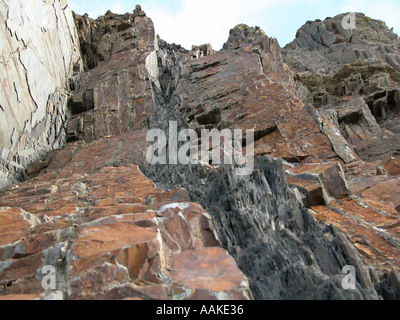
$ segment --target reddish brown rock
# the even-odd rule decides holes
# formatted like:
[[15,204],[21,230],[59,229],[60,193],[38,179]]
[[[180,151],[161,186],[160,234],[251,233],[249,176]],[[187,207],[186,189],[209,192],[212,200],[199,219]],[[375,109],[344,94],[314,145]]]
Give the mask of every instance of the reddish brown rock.
[[15,301],[24,300],[22,301],[31,300],[36,300],[40,298],[40,296],[39,295],[31,294],[15,294],[17,295],[12,295],[0,296],[0,300],[5,301]]
[[367,207],[358,201],[349,199],[344,199],[332,202],[330,208],[323,206],[319,206],[313,207],[311,211],[320,222],[336,226],[347,233],[355,246],[366,261],[377,269],[389,271],[393,269],[399,270],[400,264],[398,243],[400,239],[400,231],[396,229],[400,222],[398,216],[389,216],[371,207]]
[[[211,218],[199,204],[190,203],[187,192],[182,189],[167,191],[160,190],[140,172],[137,166],[128,165],[117,167],[106,167],[95,173],[83,175],[76,174],[67,178],[49,180],[49,174],[45,174],[18,186],[12,186],[0,192],[0,203],[8,205],[0,209],[0,218],[3,228],[0,246],[0,295],[6,299],[14,296],[22,299],[43,298],[52,292],[43,290],[41,268],[49,263],[57,269],[56,277],[63,277],[66,282],[57,281],[57,290],[65,297],[71,299],[164,299],[174,297],[180,285],[169,272],[175,268],[171,265],[182,262],[180,255],[202,250],[206,264],[201,261],[191,260],[192,268],[197,268],[207,275],[210,282],[215,282],[216,286],[208,290],[208,295],[214,295],[222,299],[228,296],[218,294],[223,290],[229,296],[230,291],[237,298],[247,299],[252,297],[246,279],[226,251],[220,248],[207,251],[208,247],[219,246]],[[185,277],[201,283],[202,278],[196,279],[196,274],[189,274]],[[61,212],[62,205],[74,207],[74,211],[65,210]],[[185,298],[190,298],[192,291],[196,289],[189,287]],[[180,269],[179,277],[184,277],[184,270]],[[220,279],[221,273],[226,275]]]
[[314,164],[302,165],[295,167],[286,169],[289,176],[289,182],[305,193],[307,199],[305,203],[312,205],[312,203],[317,204],[324,200],[327,205],[334,198],[339,199],[348,196],[349,192],[345,176],[342,168],[339,163],[325,163],[323,164]]
[[400,203],[400,179],[396,177],[391,177],[378,176],[374,177],[360,179],[355,179],[350,182],[350,188],[352,189],[353,193],[362,198],[365,202],[374,207],[381,210],[386,211],[390,213],[395,213],[400,211],[397,210]]
[[0,234],[1,232],[0,246],[8,244],[12,244],[21,238],[28,234],[29,230],[33,225],[27,220],[29,219],[24,217],[24,214],[27,215],[27,213],[20,209],[16,208],[10,208],[2,207],[0,210]]
[[117,15],[110,12],[103,17],[95,20],[85,17],[75,16],[84,53],[84,59],[91,69],[82,75],[80,89],[75,92],[72,101],[72,111],[76,114],[69,124],[67,135],[71,141],[81,139],[90,142],[103,137],[124,133],[135,127],[144,128],[147,117],[152,114],[154,107],[152,91],[146,66],[146,59],[150,52],[154,50],[155,33],[152,21],[144,15],[135,16],[131,14]]
[[381,161],[368,162],[358,161],[350,164],[344,165],[343,168],[345,172],[346,177],[349,179],[367,177],[375,176],[382,173],[379,169],[378,167],[381,162]]
[[383,161],[380,165],[379,168],[383,169],[382,170],[382,171],[391,176],[396,176],[400,175],[400,156],[391,156]]
[[[210,292],[215,292],[224,293],[226,299],[230,298],[230,292],[241,288],[245,289],[247,286],[236,264],[225,251],[219,248],[208,248],[199,250],[183,252],[172,257],[172,266],[171,277],[174,282],[187,288],[194,290],[204,290]],[[247,292],[243,289],[242,294],[242,299],[246,299]]]
[[[291,162],[286,168],[289,184],[299,190],[305,204],[320,222],[335,225],[346,232],[367,262],[384,270],[399,266],[398,182],[397,177],[375,176],[378,163],[363,163],[354,151],[365,152],[365,160],[383,157],[394,148],[387,142],[373,154],[372,149],[386,133],[380,129],[366,103],[345,97],[338,105],[320,110],[305,105],[296,93],[294,73],[283,63],[278,43],[259,30],[242,25],[235,28],[223,50],[215,53],[209,46],[194,47],[190,53],[177,46],[165,46],[159,41],[160,50],[154,52],[154,26],[139,7],[133,15],[115,15],[110,12],[96,20],[76,16],[86,69],[71,102],[72,117],[68,129],[69,143],[64,149],[52,152],[44,159],[31,165],[28,173],[35,178],[0,191],[0,265],[0,297],[44,298],[52,292],[41,287],[41,268],[49,263],[56,268],[58,298],[78,299],[252,299],[249,284],[233,258],[221,247],[211,216],[197,203],[192,203],[190,193],[184,189],[161,190],[141,173],[138,166],[148,169],[145,159],[147,130],[157,124],[164,128],[167,111],[198,132],[202,129],[255,129],[255,155],[270,155]],[[272,295],[290,297],[279,291],[283,282],[298,283],[314,291],[313,283],[326,281],[344,262],[329,238],[334,232],[323,236],[313,220],[305,229],[307,213],[288,189],[280,164],[272,163],[266,178],[259,172],[253,173],[260,181],[243,181],[245,194],[232,195],[233,201],[217,204],[233,214],[217,216],[219,224],[228,229],[232,223],[241,231],[244,239],[222,239],[242,263],[258,289],[258,279],[275,284]],[[356,256],[344,236],[337,236],[337,243]],[[282,257],[272,257],[270,245],[282,248]],[[158,64],[169,55],[175,58],[167,68]],[[346,164],[345,169],[354,198],[349,198],[349,190],[342,164]],[[214,176],[220,185],[238,183]],[[257,275],[252,273],[253,256],[247,256],[246,249],[253,252]],[[381,97],[373,97],[373,109],[378,110]],[[298,277],[300,271],[308,280],[293,280],[292,272]],[[317,250],[305,243],[314,238]],[[266,232],[272,241],[264,244]],[[349,80],[343,73],[336,79]],[[229,208],[237,200],[241,206]],[[287,273],[277,267],[281,262]],[[353,90],[350,82],[344,90]],[[387,94],[387,101],[397,100]],[[267,252],[266,257],[260,257],[259,252]],[[298,295],[297,288],[287,288]]]
[[[328,140],[320,131],[319,127],[304,107],[289,85],[290,81],[289,76],[284,71],[284,66],[280,56],[278,44],[272,41],[263,50],[261,55],[273,52],[273,61],[267,65],[276,65],[275,82],[267,76],[273,74],[271,70],[265,71],[256,50],[257,45],[247,45],[243,44],[234,50],[224,51],[205,57],[199,60],[192,60],[190,53],[183,60],[184,67],[177,91],[181,98],[179,110],[183,116],[189,123],[189,127],[196,130],[217,128],[222,129],[255,129],[255,155],[262,155],[268,154],[274,157],[280,157],[292,162],[316,162],[336,157]],[[269,41],[265,35],[260,41]]]
[[306,207],[321,205],[325,204],[325,200],[324,198],[322,186],[318,182],[310,180],[304,180],[299,178],[288,176],[287,179],[288,183],[299,190],[302,197],[303,203]]

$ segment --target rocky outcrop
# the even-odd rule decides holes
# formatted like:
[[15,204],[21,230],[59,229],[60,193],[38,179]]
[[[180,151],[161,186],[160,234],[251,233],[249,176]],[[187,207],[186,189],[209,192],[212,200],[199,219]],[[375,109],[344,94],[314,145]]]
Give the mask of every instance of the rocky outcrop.
[[[50,153],[43,159],[31,165],[34,178],[19,186],[12,186],[2,190],[0,196],[2,235],[0,245],[0,299],[7,299],[196,299],[237,299],[244,300],[253,298],[247,279],[238,267],[236,262],[222,247],[211,217],[200,204],[192,202],[187,191],[183,189],[164,191],[156,187],[153,182],[146,178],[135,164],[143,164],[147,147],[145,126],[154,110],[150,72],[146,68],[146,59],[152,50],[155,37],[152,21],[142,14],[119,16],[108,13],[105,20],[115,26],[110,37],[116,39],[109,59],[83,75],[80,85],[71,100],[70,107],[76,111],[77,95],[88,97],[88,91],[94,92],[92,100],[93,107],[76,113],[69,123],[68,134],[78,118],[84,119],[87,126],[81,141],[71,142],[63,149]],[[55,287],[47,289],[43,287],[48,266],[55,268]],[[127,16],[131,25],[123,28]],[[125,127],[120,127],[121,119],[125,121]],[[82,138],[76,134],[72,140]],[[151,61],[147,60],[147,67],[151,66]]]
[[[379,296],[373,283],[386,283],[383,274],[374,278],[367,272],[359,255],[339,229],[328,227],[322,229],[313,217],[314,210],[307,211],[302,204],[304,200],[295,185],[288,185],[284,169],[288,167],[300,173],[308,170],[315,184],[320,186],[321,200],[326,204],[351,195],[345,175],[341,156],[333,151],[333,141],[341,141],[338,150],[351,157],[348,162],[357,161],[358,157],[337,128],[335,132],[340,140],[328,139],[318,122],[296,96],[294,87],[290,87],[291,71],[275,76],[274,80],[265,76],[272,67],[266,64],[281,65],[277,70],[286,70],[279,53],[279,47],[274,47],[273,41],[257,30],[238,25],[231,33],[230,42],[239,30],[247,30],[247,36],[253,32],[258,33],[258,40],[247,40],[221,51],[195,60],[193,52],[186,53],[161,41],[157,52],[159,64],[158,79],[152,79],[156,102],[151,127],[167,130],[169,120],[177,121],[179,128],[191,128],[197,131],[202,129],[249,128],[251,122],[256,132],[255,150],[259,150],[262,138],[267,136],[267,146],[273,145],[275,149],[265,152],[255,152],[262,157],[256,161],[254,173],[247,177],[235,176],[232,166],[182,165],[145,165],[143,171],[163,188],[183,187],[188,190],[190,195],[207,209],[213,218],[222,243],[235,258],[240,268],[248,276],[255,298],[262,299],[324,299],[329,297],[335,299],[373,299]],[[356,265],[360,286],[357,292],[344,291],[339,281],[341,268],[348,263]],[[293,153],[302,148],[315,151],[303,156],[278,156],[280,150],[289,150]],[[280,142],[276,127],[283,133],[282,138],[293,144],[290,149]],[[284,158],[285,163],[271,159],[269,155]],[[285,116],[289,111],[297,115],[287,120]],[[262,56],[275,57],[263,61]],[[333,160],[337,163],[317,164]],[[238,39],[248,39],[243,35],[238,35]],[[309,142],[303,141],[303,131]],[[383,251],[381,258],[387,257]],[[336,128],[331,122],[330,128]],[[386,246],[391,245],[384,240]],[[275,130],[268,129],[275,126]]]
[[[128,298],[151,299],[182,299],[199,298],[248,299],[252,297],[246,279],[238,268],[235,261],[221,248],[216,236],[211,217],[199,204],[191,203],[188,193],[182,189],[165,192],[159,189],[141,173],[135,165],[117,167],[106,167],[94,174],[88,175],[75,174],[61,179],[62,173],[58,172],[59,178],[54,178],[54,173],[41,176],[20,187],[12,186],[3,190],[0,195],[1,208],[0,277],[1,281],[0,298],[15,297],[25,298],[26,293],[32,298],[51,299],[124,299]],[[41,287],[46,274],[44,267],[49,265],[55,267],[56,287],[46,290]]]
[[57,0],[49,1],[14,1],[2,0],[0,4],[0,18],[2,22],[0,29],[0,80],[2,84],[0,99],[0,187],[19,181],[25,177],[24,171],[27,165],[45,155],[49,150],[63,146],[66,141],[64,126],[68,117],[67,110],[69,91],[73,85],[81,68],[79,42],[71,11],[66,1]]
[[359,12],[355,16],[355,28],[349,28],[345,22],[347,14],[341,14],[333,18],[328,18],[325,20],[308,21],[303,27],[298,30],[295,40],[284,48],[287,55],[287,61],[299,71],[304,72],[308,71],[318,75],[334,75],[341,70],[344,65],[349,65],[359,60],[362,61],[367,60],[370,62],[391,62],[392,67],[397,70],[398,60],[396,52],[399,48],[399,37],[390,30],[383,21],[374,20]]
[[[223,50],[216,52],[208,45],[193,46],[191,52],[155,37],[153,23],[138,6],[132,14],[117,15],[110,12],[96,20],[75,15],[85,68],[68,105],[73,115],[67,126],[68,145],[29,165],[30,180],[0,191],[0,298],[45,299],[372,299],[399,297],[398,262],[398,198],[388,191],[398,188],[396,155],[388,151],[373,163],[365,161],[341,121],[360,115],[359,128],[368,136],[375,132],[384,132],[360,96],[347,108],[331,107],[330,114],[314,103],[313,91],[299,77],[300,72],[285,65],[279,44],[259,29],[240,25],[232,29]],[[218,155],[255,149],[254,169],[240,176],[236,171],[251,163],[251,157],[243,157],[233,164],[218,164],[213,161],[198,161],[187,164],[150,164],[148,134],[153,128],[165,133],[168,144],[163,150],[174,160],[174,147],[180,147],[184,142],[175,143],[171,123],[176,130],[191,129],[198,134],[204,129],[239,130],[246,133],[238,145],[228,146],[226,141],[212,143]],[[347,290],[343,283],[345,266],[353,266],[356,273],[355,289]],[[54,268],[55,288],[43,288],[47,267]],[[196,140],[196,146],[207,155],[213,151],[204,147],[204,141]],[[254,144],[247,144],[250,130],[254,130]],[[355,111],[355,101],[361,101]]]
[[[178,110],[189,127],[200,133],[202,129],[240,129],[245,130],[254,129],[255,141],[254,146],[256,155],[268,155],[289,161],[303,163],[318,162],[322,159],[337,159],[337,155],[332,150],[331,142],[321,133],[317,124],[305,109],[296,95],[294,90],[292,73],[282,61],[279,45],[275,39],[268,38],[263,31],[241,25],[233,29],[228,41],[221,52],[193,60],[191,55],[183,55],[181,62],[179,80],[174,80],[177,84],[176,91]],[[302,121],[293,121],[293,119],[302,119]]]
[[[356,13],[356,29],[348,30],[342,24],[345,14],[322,21],[308,22],[298,32],[295,40],[283,49],[285,61],[296,71],[297,92],[311,114],[327,137],[336,137],[332,141],[335,152],[339,155],[337,141],[343,141],[356,156],[341,157],[345,164],[343,168],[348,192],[330,203],[328,207],[319,206],[322,202],[321,193],[325,184],[315,182],[303,175],[299,176],[293,173],[308,171],[307,168],[289,168],[290,182],[299,189],[314,215],[319,221],[337,226],[349,234],[353,242],[367,262],[389,273],[392,268],[399,269],[399,237],[396,228],[399,222],[398,213],[398,186],[399,182],[396,157],[400,146],[400,141],[397,129],[398,121],[400,79],[399,75],[400,40],[383,22],[371,19],[362,14]],[[331,179],[332,186],[337,186],[338,179]]]
[[355,14],[356,29],[352,30],[343,28],[343,20],[347,16],[343,14],[321,21],[309,22],[298,31],[296,39],[285,47],[284,52],[286,62],[296,70],[299,83],[299,94],[305,103],[314,105],[321,116],[330,119],[355,150],[362,160],[370,161],[381,160],[391,155],[400,148],[400,142],[397,133],[386,129],[396,127],[397,114],[400,104],[399,98],[400,82],[400,40],[397,35],[387,28],[384,22],[371,19],[362,14]]
[[88,72],[83,73],[78,90],[76,90],[72,98],[71,109],[73,116],[67,127],[67,136],[69,141],[82,139],[88,142],[107,136],[124,133],[135,127],[145,128],[145,119],[153,112],[154,106],[148,72],[146,68],[146,58],[154,49],[154,42],[155,36],[153,23],[148,17],[129,14],[120,16],[109,12],[104,16],[95,21],[86,17],[77,17],[76,19],[82,45],[83,56]]

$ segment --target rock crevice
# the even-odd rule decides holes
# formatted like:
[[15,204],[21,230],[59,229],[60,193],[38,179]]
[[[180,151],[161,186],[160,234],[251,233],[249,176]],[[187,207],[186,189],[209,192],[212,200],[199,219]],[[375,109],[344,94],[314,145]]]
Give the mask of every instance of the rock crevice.
[[[109,12],[95,20],[88,17],[69,14],[66,1],[54,1],[51,11],[61,29],[63,10],[67,21],[75,20],[83,61],[68,60],[68,52],[64,52],[59,62],[73,77],[61,77],[66,87],[59,85],[49,99],[33,85],[19,88],[17,82],[11,83],[9,92],[18,101],[32,101],[30,117],[22,125],[34,127],[23,138],[25,145],[30,143],[45,156],[27,167],[28,180],[0,190],[0,298],[47,299],[398,299],[400,295],[397,270],[399,266],[399,165],[394,143],[376,148],[375,136],[387,141],[395,136],[391,105],[397,104],[397,70],[376,60],[382,53],[381,47],[396,39],[378,22],[364,18],[364,32],[349,38],[338,22],[342,17],[307,23],[299,32],[296,40],[282,51],[276,40],[268,37],[262,30],[242,25],[233,28],[223,50],[216,52],[208,45],[193,46],[191,51],[167,43],[155,35],[153,23],[139,6],[131,13],[120,15]],[[174,150],[185,142],[175,142],[171,124],[175,130],[191,129],[199,136],[203,129],[247,132],[237,146],[216,140],[212,145],[222,157],[230,151],[243,153],[234,164],[197,161],[189,164],[150,164],[148,133],[154,128],[166,134],[165,153],[174,160]],[[34,144],[45,132],[49,141],[69,142],[62,149],[50,151]],[[43,288],[44,267],[55,269],[56,290]],[[254,169],[246,175],[238,175],[236,171],[251,162],[243,155],[255,148]],[[0,161],[11,161],[23,171],[23,157],[32,160],[28,149]],[[343,283],[349,265],[356,273],[355,289],[347,290]],[[23,58],[18,62],[22,77],[30,75],[30,66]],[[43,101],[51,112],[44,121],[39,115]],[[369,35],[372,31],[391,40],[383,44]],[[71,117],[64,131],[48,130],[48,125],[63,128],[69,111]],[[200,139],[193,143],[206,155],[211,154]],[[0,14],[6,13],[10,2],[2,0],[0,4]],[[10,143],[19,141],[19,131],[13,129]],[[390,47],[390,56],[396,64],[397,47]],[[369,58],[370,62],[353,60],[353,54]],[[254,131],[254,143],[248,145],[249,129]],[[8,37],[27,37],[19,29]],[[1,109],[10,110],[0,99]],[[27,48],[37,43],[27,41]],[[75,89],[70,99],[68,89]],[[69,33],[74,27],[67,22]]]

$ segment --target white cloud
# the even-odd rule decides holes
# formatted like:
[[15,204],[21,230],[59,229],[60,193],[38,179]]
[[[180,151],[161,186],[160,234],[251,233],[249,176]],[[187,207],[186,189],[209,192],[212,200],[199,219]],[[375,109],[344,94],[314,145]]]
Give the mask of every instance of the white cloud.
[[[191,1],[182,1],[182,7],[174,12],[163,10],[151,1],[146,4],[145,9],[146,13],[151,17],[155,24],[157,33],[165,40],[169,42],[176,42],[188,49],[193,45],[198,45],[206,43],[211,43],[214,49],[219,50],[224,42],[228,39],[230,29],[240,23],[246,23],[252,26],[259,25],[266,20],[265,12],[271,10],[274,6],[292,2],[295,0],[214,0]],[[304,0],[303,1],[308,2],[311,0]]]
[[124,7],[122,3],[121,4],[121,0],[116,0],[113,4],[111,8],[110,9],[111,12],[118,13],[123,13],[124,11]]
[[116,12],[122,12],[123,6],[120,0],[113,0],[112,2],[103,0],[104,1],[96,1],[96,5],[90,5],[93,1],[77,0],[68,0],[68,3],[71,9],[75,12],[82,15],[86,13],[92,18],[96,18],[101,15],[103,15],[109,10]]

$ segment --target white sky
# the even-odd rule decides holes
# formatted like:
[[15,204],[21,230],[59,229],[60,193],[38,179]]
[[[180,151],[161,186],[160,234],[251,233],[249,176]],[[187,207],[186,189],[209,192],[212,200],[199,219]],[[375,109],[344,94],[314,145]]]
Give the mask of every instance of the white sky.
[[393,27],[395,32],[400,33],[400,0],[394,0],[293,0],[171,0],[167,1],[155,0],[137,0],[137,2],[130,0],[68,0],[73,10],[79,14],[87,13],[94,18],[105,13],[109,9],[115,13],[132,12],[138,2],[142,8],[154,22],[157,34],[163,39],[171,43],[177,43],[188,49],[194,44],[211,43],[214,49],[219,50],[228,38],[230,29],[240,23],[244,23],[250,26],[260,26],[269,36],[277,38],[282,47],[293,40],[297,31],[307,20],[324,19],[329,16],[333,17],[339,13],[350,12],[362,12],[372,18],[385,21],[389,27]]

